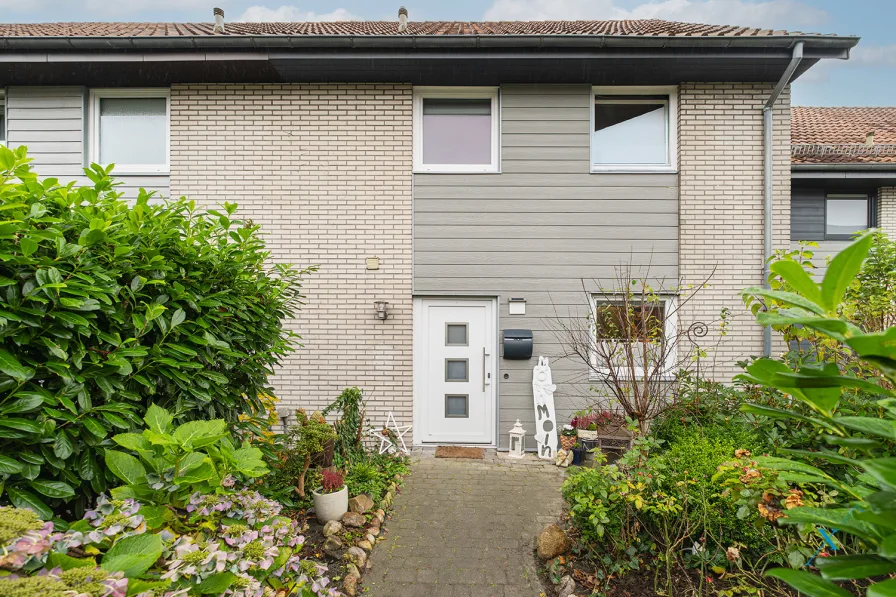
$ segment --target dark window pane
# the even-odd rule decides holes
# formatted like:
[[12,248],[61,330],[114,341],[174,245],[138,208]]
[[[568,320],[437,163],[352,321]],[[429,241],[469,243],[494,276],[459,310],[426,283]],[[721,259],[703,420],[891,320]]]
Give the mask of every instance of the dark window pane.
[[606,303],[598,303],[595,310],[597,336],[601,339],[628,340],[638,340],[661,339],[664,334],[664,307],[662,303],[656,304],[624,306],[620,304]]
[[423,115],[491,115],[491,99],[485,98],[470,99],[446,98],[423,98]]
[[451,418],[459,418],[468,417],[468,395],[446,395],[446,417]]

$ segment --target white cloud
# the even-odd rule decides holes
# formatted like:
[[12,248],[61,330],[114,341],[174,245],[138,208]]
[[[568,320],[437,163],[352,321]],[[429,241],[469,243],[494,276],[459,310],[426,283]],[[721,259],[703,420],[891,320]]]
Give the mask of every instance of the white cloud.
[[852,50],[851,57],[849,62],[864,66],[889,67],[896,67],[896,44],[890,45],[872,45],[864,46],[860,44]]
[[823,10],[809,6],[796,0],[767,0],[756,2],[745,0],[664,0],[644,2],[628,10],[617,5],[615,0],[494,0],[493,4],[485,11],[485,20],[565,20],[588,19],[603,20],[626,19],[648,19],[653,18],[677,21],[748,26],[767,28],[795,28],[816,26],[828,22],[828,14]]
[[344,21],[363,20],[359,17],[340,7],[328,13],[316,13],[312,11],[304,11],[295,6],[289,5],[283,5],[277,8],[270,8],[266,6],[256,5],[246,9],[236,20],[240,22],[323,22]]

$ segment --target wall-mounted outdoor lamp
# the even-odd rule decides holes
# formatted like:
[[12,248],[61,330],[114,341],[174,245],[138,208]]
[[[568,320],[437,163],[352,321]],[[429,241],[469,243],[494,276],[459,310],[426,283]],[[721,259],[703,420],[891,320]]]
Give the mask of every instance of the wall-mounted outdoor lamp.
[[387,319],[388,315],[387,311],[388,301],[375,301],[374,304],[376,312],[376,318],[383,321]]

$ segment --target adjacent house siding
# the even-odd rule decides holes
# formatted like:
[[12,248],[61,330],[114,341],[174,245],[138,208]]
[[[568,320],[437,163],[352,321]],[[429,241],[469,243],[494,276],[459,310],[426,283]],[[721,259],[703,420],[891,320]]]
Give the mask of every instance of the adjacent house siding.
[[877,226],[889,235],[891,238],[896,239],[896,187],[880,187],[878,194],[878,201]]
[[[9,147],[27,146],[35,170],[42,178],[57,177],[63,185],[73,180],[81,184],[89,184],[89,180],[83,175],[83,168],[87,165],[87,88],[67,85],[66,87],[10,87],[6,92],[7,114],[7,143]],[[128,197],[134,197],[141,187],[168,197],[168,177],[156,175],[115,175],[121,185],[117,188]]]
[[[731,317],[726,336],[722,337],[714,325],[703,343],[709,349],[713,376],[720,380],[729,380],[738,370],[736,361],[762,353],[762,329],[744,307],[739,293],[744,287],[763,284],[763,142],[762,107],[773,89],[771,84],[688,83],[681,86],[679,100],[680,214],[680,263],[683,284],[699,285],[709,278],[708,286],[685,309],[683,316],[692,321],[717,322],[722,309],[729,309]],[[790,90],[785,90],[774,108],[773,121],[774,230],[773,239],[775,248],[790,247]]]
[[[564,352],[550,323],[557,318],[586,317],[588,293],[612,288],[618,267],[632,263],[641,274],[649,267],[652,278],[665,278],[669,287],[678,285],[678,191],[676,174],[590,174],[591,89],[587,86],[506,86],[501,87],[501,174],[417,174],[414,178],[414,293],[419,296],[470,295],[498,297],[500,329],[523,328],[534,330],[534,355],[551,357],[558,420],[563,421],[593,398],[585,365],[573,359],[558,359]],[[530,432],[535,428],[531,380],[534,361],[499,360],[499,447],[506,448],[507,432],[518,417]],[[526,316],[510,316],[507,299],[518,296],[527,300]]]
[[[286,406],[320,409],[332,401],[345,387],[360,386],[368,394],[368,416],[379,424],[391,410],[400,423],[412,422],[412,308],[411,289],[412,161],[411,86],[380,84],[281,85],[176,85],[171,89],[172,190],[210,206],[225,201],[240,203],[237,215],[262,226],[274,262],[319,266],[321,270],[308,276],[303,289],[306,303],[289,327],[302,336],[303,346],[288,358],[273,380],[278,397]],[[374,300],[389,301],[389,320],[381,321],[374,317]],[[380,270],[367,271],[365,258],[380,257]]]

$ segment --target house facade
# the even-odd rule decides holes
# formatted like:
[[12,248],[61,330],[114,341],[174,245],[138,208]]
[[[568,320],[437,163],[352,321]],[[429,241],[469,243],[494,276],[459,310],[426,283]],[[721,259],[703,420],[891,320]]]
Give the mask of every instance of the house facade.
[[[647,20],[509,23],[360,23],[200,24],[70,24],[0,25],[0,87],[4,88],[3,137],[9,146],[27,145],[40,175],[76,180],[89,162],[114,163],[126,194],[141,187],[203,203],[238,202],[241,216],[263,226],[275,261],[320,267],[305,283],[306,304],[292,326],[305,345],[287,360],[274,379],[279,399],[288,407],[323,408],[347,385],[363,387],[375,423],[391,412],[400,423],[413,425],[416,444],[455,443],[507,447],[507,432],[518,418],[533,433],[532,369],[538,356],[550,357],[560,423],[593,396],[587,367],[567,358],[549,322],[554,318],[584,318],[612,289],[620,266],[670,291],[662,300],[675,301],[674,288],[706,285],[681,314],[681,326],[716,321],[723,308],[731,311],[724,339],[713,326],[704,342],[712,351],[714,377],[730,380],[737,360],[766,351],[762,330],[742,307],[739,290],[763,282],[764,256],[791,243],[791,130],[789,83],[821,59],[846,59],[857,38]],[[505,341],[531,336],[533,359],[505,359]]]
[[825,108],[813,107],[793,107],[792,112],[792,172],[791,233],[792,249],[798,249],[802,240],[818,243],[813,261],[820,276],[825,270],[826,259],[840,251],[855,232],[869,228],[879,228],[891,236],[896,235],[896,108],[888,107]]

